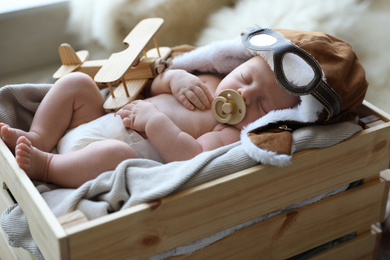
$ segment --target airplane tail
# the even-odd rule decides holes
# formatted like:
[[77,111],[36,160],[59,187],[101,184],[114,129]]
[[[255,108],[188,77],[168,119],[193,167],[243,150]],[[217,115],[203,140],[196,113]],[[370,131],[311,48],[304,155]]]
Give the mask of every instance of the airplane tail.
[[59,53],[61,61],[63,65],[77,65],[82,63],[80,59],[74,50],[69,44],[65,43],[64,43],[60,45],[59,49]]
[[80,51],[76,52],[74,50],[69,44],[65,43],[64,43],[60,45],[59,49],[59,53],[62,64],[62,66],[55,72],[53,76],[54,80],[57,80],[63,76],[74,71],[80,67],[87,60],[89,56],[89,52],[85,50]]

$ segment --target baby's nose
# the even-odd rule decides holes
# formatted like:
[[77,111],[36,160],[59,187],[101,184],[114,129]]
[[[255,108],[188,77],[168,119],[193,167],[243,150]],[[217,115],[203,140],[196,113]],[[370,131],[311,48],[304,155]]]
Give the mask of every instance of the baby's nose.
[[253,94],[251,90],[249,89],[251,88],[239,88],[237,92],[242,96],[245,102],[245,103],[247,106],[251,104],[250,103],[251,98],[250,98],[252,95]]

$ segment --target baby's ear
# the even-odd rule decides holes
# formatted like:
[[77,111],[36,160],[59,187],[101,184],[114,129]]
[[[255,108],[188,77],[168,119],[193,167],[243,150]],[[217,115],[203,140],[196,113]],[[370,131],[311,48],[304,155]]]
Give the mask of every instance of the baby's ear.
[[252,131],[248,133],[249,140],[258,148],[267,151],[275,153],[279,155],[286,155],[291,156],[292,152],[292,134],[290,131],[282,130],[278,128],[274,128],[263,131],[256,133],[256,131]]

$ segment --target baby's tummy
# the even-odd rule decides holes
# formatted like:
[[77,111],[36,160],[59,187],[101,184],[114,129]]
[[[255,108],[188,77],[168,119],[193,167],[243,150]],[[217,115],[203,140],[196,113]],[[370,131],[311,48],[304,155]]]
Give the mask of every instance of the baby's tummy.
[[217,124],[217,122],[214,118],[211,110],[201,111],[197,109],[193,111],[186,108],[173,96],[168,94],[163,94],[151,98],[152,103],[156,105],[159,110],[166,115],[183,131],[191,135],[196,138],[203,134],[207,132],[212,131]]

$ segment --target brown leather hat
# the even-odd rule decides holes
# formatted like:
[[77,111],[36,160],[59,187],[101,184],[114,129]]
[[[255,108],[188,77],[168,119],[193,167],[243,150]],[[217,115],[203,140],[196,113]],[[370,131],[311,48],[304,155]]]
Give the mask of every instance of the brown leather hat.
[[314,96],[326,110],[317,120],[333,122],[350,120],[356,117],[357,113],[357,108],[363,101],[368,85],[365,76],[365,72],[350,44],[340,39],[321,32],[313,32],[290,30],[274,30],[257,27],[253,29],[248,33],[242,35],[244,46],[265,58],[273,71],[280,86],[290,93],[297,95],[305,95],[310,94]]
[[281,166],[288,164],[292,151],[290,130],[305,124],[316,123],[326,124],[352,120],[357,116],[357,110],[363,101],[368,85],[365,76],[365,72],[350,44],[338,38],[319,32],[310,32],[290,30],[274,30],[257,27],[242,35],[243,44],[255,55],[260,55],[265,59],[273,71],[278,84],[289,93],[300,96],[300,102],[295,108],[272,111],[250,124],[242,131],[241,139],[248,154],[255,159],[261,162]]
[[340,114],[334,116],[328,121],[333,122],[352,120],[357,116],[357,109],[363,101],[368,85],[365,76],[365,71],[362,65],[358,59],[350,44],[340,39],[324,33],[316,32],[304,32],[289,30],[279,30],[284,36],[297,46],[312,55],[319,63],[325,75],[326,81],[331,88],[335,91],[341,100],[341,110]]

